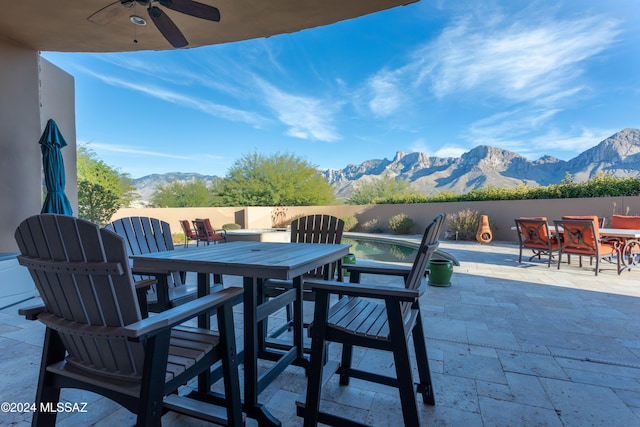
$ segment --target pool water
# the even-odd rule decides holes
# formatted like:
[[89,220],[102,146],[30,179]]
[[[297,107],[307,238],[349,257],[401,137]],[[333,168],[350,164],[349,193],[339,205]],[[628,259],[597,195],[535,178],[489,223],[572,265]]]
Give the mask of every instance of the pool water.
[[387,262],[396,262],[413,263],[417,252],[416,248],[393,243],[368,240],[363,240],[355,238],[343,238],[341,243],[351,244],[350,253],[353,253],[357,259],[364,259]]

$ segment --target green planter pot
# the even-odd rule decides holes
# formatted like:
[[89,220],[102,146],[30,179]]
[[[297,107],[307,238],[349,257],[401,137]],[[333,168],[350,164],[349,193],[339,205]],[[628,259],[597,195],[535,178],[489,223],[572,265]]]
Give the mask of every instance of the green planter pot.
[[[356,258],[354,254],[353,253],[349,253],[349,254],[343,257],[342,263],[343,265],[348,264],[355,264],[356,262]],[[351,275],[350,274],[347,270],[343,268],[343,277],[348,277]]]
[[430,272],[428,276],[428,284],[432,286],[447,287],[451,285],[451,279],[453,272],[453,265],[452,261],[448,260],[438,259],[431,259],[428,264],[428,268]]

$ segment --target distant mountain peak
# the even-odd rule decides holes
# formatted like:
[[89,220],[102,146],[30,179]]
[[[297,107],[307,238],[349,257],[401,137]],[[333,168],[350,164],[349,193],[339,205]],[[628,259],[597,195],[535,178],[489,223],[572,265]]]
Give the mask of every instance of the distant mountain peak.
[[[563,161],[551,155],[545,155],[534,161],[530,161],[520,154],[501,148],[485,145],[477,146],[458,157],[434,157],[421,152],[396,152],[392,160],[384,159],[372,159],[359,164],[350,164],[339,170],[329,169],[322,173],[335,190],[339,198],[348,198],[358,185],[388,176],[405,179],[418,191],[431,196],[444,191],[462,194],[484,186],[505,187],[514,187],[522,184],[531,186],[557,184],[570,172],[576,182],[582,182],[602,171],[618,176],[640,176],[640,129],[628,128],[614,134],[569,161]],[[202,179],[209,181],[217,177],[191,173],[172,172],[165,174],[152,174],[133,181],[143,201],[148,201],[156,187],[174,180]]]

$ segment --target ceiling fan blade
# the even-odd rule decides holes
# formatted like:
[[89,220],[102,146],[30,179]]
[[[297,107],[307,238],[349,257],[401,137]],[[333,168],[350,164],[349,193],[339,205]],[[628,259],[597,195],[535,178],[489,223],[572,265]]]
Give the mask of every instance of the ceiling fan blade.
[[220,21],[220,10],[212,6],[191,0],[158,0],[161,5],[168,8],[185,14],[203,19],[217,22]]
[[116,0],[89,16],[87,20],[96,24],[105,25],[110,23],[120,16],[124,16],[127,9],[133,6],[135,2],[132,0]]
[[176,48],[180,48],[188,45],[188,42],[182,33],[174,23],[162,10],[155,6],[153,6],[148,8],[148,14],[158,29],[171,45]]

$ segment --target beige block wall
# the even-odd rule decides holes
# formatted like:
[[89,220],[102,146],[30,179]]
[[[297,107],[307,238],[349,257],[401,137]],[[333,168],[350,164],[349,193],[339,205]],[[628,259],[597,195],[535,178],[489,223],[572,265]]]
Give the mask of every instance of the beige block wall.
[[228,223],[238,223],[244,228],[272,228],[272,218],[283,212],[287,220],[301,215],[314,214],[330,214],[338,217],[355,216],[361,224],[373,219],[386,223],[395,215],[402,213],[406,214],[416,222],[416,232],[420,232],[439,213],[453,214],[468,208],[489,216],[491,223],[495,225],[493,239],[503,241],[516,241],[516,234],[511,229],[514,224],[514,218],[521,216],[545,216],[551,221],[565,215],[595,215],[608,218],[614,213],[640,215],[640,197],[615,197],[599,198],[475,202],[463,202],[387,205],[348,205],[301,207],[193,208],[160,208],[120,209],[112,219],[130,216],[149,216],[168,221],[174,233],[181,233],[180,219],[192,220],[198,217],[209,217],[216,228]]

